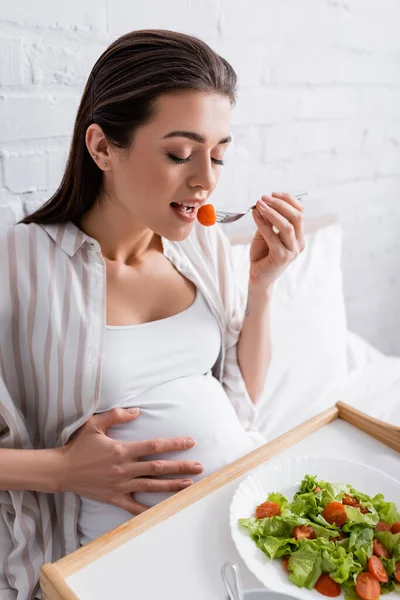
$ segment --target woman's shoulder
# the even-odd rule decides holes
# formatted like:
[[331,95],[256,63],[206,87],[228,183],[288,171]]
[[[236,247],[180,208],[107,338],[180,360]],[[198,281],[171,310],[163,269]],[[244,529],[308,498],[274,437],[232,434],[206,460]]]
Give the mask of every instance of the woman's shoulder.
[[37,250],[36,247],[41,245],[48,237],[41,225],[34,223],[27,224],[23,223],[17,223],[8,227],[0,229],[0,245],[1,249],[0,256],[6,259],[12,258],[12,254],[16,253],[20,256],[25,255]]

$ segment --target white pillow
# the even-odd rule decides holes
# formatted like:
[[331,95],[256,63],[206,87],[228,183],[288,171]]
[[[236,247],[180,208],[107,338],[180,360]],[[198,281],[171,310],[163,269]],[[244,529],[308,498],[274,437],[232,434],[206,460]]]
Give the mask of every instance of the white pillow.
[[[306,236],[306,248],[301,254],[285,271],[275,283],[271,306],[271,336],[272,356],[263,393],[257,404],[259,414],[258,427],[267,439],[273,438],[309,418],[332,404],[332,399],[328,399],[328,392],[339,384],[348,372],[347,353],[347,326],[342,284],[341,257],[342,241],[342,228],[336,223],[324,227]],[[231,246],[239,284],[247,289],[250,244]]]

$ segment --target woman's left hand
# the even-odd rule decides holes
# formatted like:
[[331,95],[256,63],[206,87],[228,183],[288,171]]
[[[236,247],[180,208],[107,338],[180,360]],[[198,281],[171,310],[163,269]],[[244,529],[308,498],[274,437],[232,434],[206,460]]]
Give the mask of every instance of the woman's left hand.
[[[303,216],[303,206],[297,199],[286,193],[273,192],[271,196],[264,195],[253,210],[253,217],[257,226],[257,230],[251,244],[250,253],[250,273],[249,286],[266,291],[271,289],[274,282],[290,263],[302,252],[305,247]],[[280,233],[273,232],[273,226],[278,229]]]

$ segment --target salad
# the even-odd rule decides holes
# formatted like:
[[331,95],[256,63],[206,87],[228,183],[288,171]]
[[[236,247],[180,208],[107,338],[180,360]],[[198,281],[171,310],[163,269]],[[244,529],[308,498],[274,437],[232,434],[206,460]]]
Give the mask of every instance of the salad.
[[317,476],[305,475],[291,502],[279,492],[270,493],[265,502],[257,506],[254,517],[239,519],[239,524],[247,529],[257,546],[271,559],[280,559],[288,573],[289,580],[299,588],[315,589],[325,596],[334,597],[344,591],[346,600],[376,600],[380,595],[395,591],[400,592],[400,514],[394,502],[387,502],[382,494],[371,497],[346,484],[337,484],[317,480]]

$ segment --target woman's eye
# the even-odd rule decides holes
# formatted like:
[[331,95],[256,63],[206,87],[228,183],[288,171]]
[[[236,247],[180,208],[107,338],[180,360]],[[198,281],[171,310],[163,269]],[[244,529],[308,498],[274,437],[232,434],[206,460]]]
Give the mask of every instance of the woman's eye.
[[[166,155],[174,162],[178,164],[184,164],[189,163],[192,157],[190,156],[185,158],[181,158],[169,153]],[[211,158],[214,164],[220,165],[224,165],[224,161],[213,158]]]
[[167,156],[174,162],[179,164],[183,164],[187,163],[191,160],[191,156],[190,156],[186,158],[181,158],[174,155],[168,153]]

